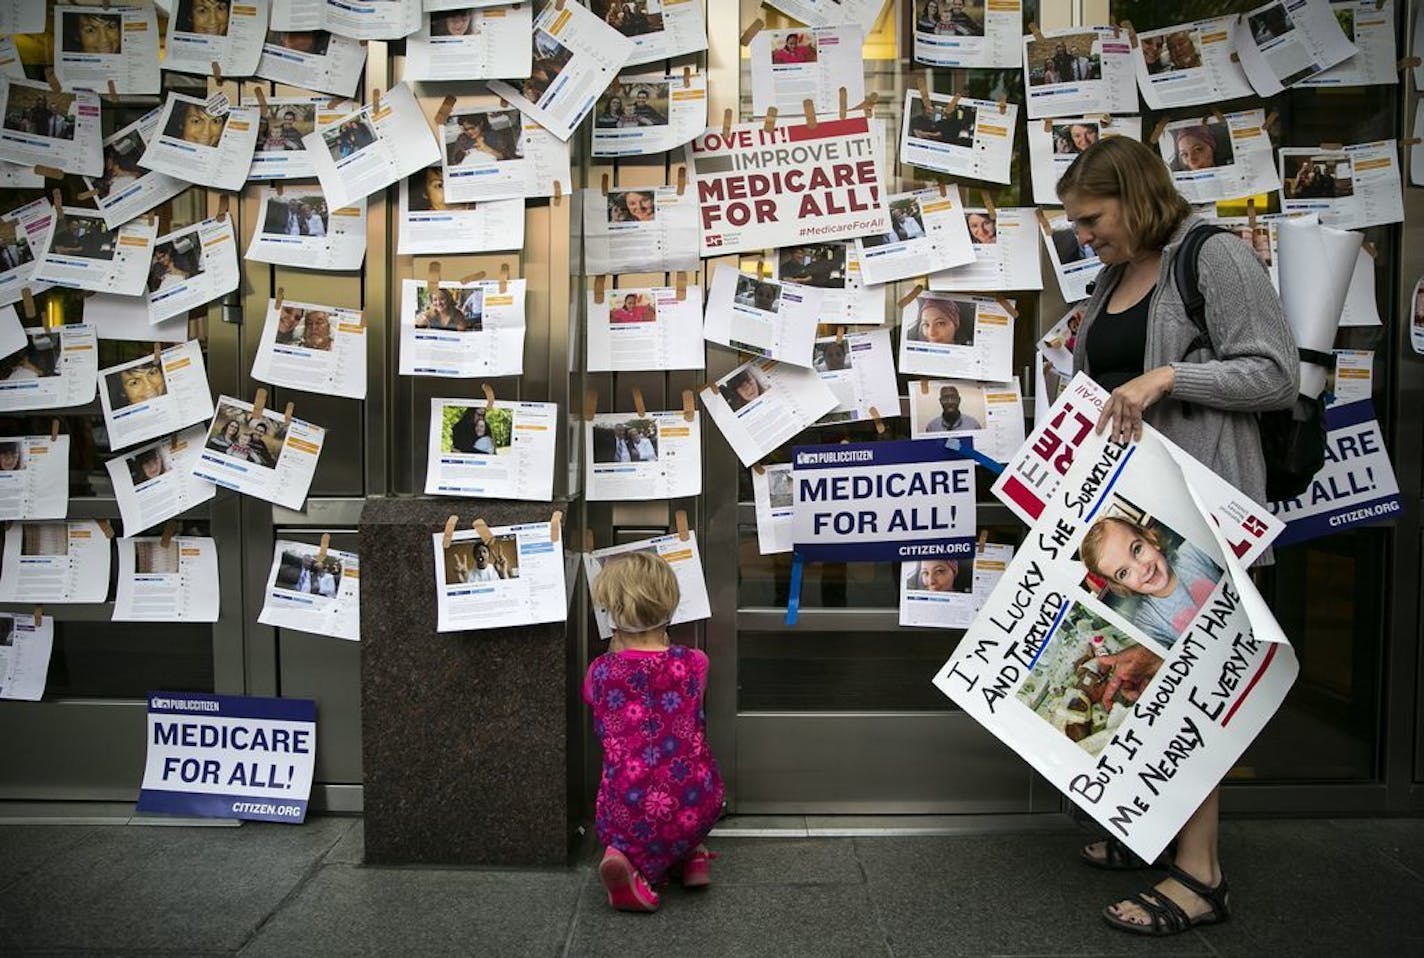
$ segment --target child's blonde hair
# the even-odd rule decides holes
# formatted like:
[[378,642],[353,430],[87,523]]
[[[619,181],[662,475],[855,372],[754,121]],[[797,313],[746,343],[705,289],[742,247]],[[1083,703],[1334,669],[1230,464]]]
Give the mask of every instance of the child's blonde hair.
[[1157,526],[1150,529],[1121,516],[1105,516],[1093,524],[1086,533],[1080,545],[1080,556],[1085,566],[1091,573],[1105,579],[1108,587],[1114,594],[1123,596],[1132,594],[1130,590],[1126,590],[1103,571],[1100,567],[1101,551],[1103,542],[1106,537],[1109,523],[1116,523],[1136,535],[1148,541],[1161,552],[1166,553],[1166,541]]
[[607,562],[593,583],[592,592],[595,604],[607,610],[618,631],[633,633],[648,631],[667,625],[680,600],[680,591],[676,577],[666,561],[655,555],[645,552],[632,552]]

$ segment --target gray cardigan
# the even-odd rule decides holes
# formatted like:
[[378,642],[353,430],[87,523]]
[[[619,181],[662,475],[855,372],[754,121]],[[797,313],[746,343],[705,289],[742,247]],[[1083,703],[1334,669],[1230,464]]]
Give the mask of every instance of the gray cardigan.
[[[1300,388],[1297,346],[1267,272],[1248,245],[1229,235],[1211,236],[1201,247],[1198,271],[1211,347],[1185,359],[1185,354],[1197,334],[1178,293],[1172,268],[1176,250],[1191,226],[1204,221],[1193,214],[1180,225],[1164,248],[1156,289],[1150,296],[1144,371],[1171,364],[1175,373],[1171,393],[1147,410],[1143,419],[1217,474],[1259,502],[1265,504],[1265,468],[1255,413],[1291,407]],[[1087,304],[1074,351],[1074,368],[1091,375],[1085,348],[1095,319],[1103,311],[1126,266],[1117,264],[1102,268]]]

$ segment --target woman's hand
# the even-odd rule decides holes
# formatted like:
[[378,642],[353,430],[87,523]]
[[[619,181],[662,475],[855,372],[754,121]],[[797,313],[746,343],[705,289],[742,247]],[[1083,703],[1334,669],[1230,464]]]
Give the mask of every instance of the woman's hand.
[[1106,429],[1110,429],[1110,438],[1120,443],[1139,440],[1142,434],[1142,420],[1145,410],[1170,392],[1174,381],[1174,371],[1171,365],[1159,367],[1131,380],[1113,391],[1104,406],[1095,430],[1100,434]]
[[1162,659],[1144,646],[1136,645],[1114,655],[1103,656],[1098,659],[1099,666],[1112,669],[1101,699],[1104,709],[1110,711],[1113,707],[1113,699],[1120,690],[1125,701],[1135,702],[1160,667]]

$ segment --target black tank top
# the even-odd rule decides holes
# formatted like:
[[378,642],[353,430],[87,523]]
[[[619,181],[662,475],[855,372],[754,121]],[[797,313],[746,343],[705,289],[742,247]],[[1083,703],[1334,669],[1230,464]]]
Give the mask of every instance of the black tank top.
[[1110,391],[1143,374],[1145,355],[1147,323],[1154,286],[1136,303],[1122,312],[1112,313],[1105,308],[1089,329],[1086,347],[1088,365],[1094,380],[1105,389]]

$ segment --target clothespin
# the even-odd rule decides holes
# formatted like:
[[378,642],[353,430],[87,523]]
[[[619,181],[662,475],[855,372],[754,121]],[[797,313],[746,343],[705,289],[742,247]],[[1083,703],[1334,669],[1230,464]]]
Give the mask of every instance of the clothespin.
[[453,536],[458,523],[458,515],[450,514],[445,522],[442,540],[442,549],[447,550],[450,548]]
[[1046,134],[1051,134],[1053,123],[1052,118],[1045,117],[1042,124],[1043,132]]
[[690,65],[684,65],[683,70],[683,88],[686,89],[690,88],[691,84],[692,72]]
[[610,175],[606,172],[602,174],[601,181],[601,194],[606,197],[608,195],[610,186]]
[[680,540],[687,541],[690,537],[687,514],[685,510],[677,510],[675,513],[675,522],[678,536]]
[[279,313],[282,307],[284,299],[284,287],[279,286],[276,291],[274,310]]
[[1273,110],[1266,114],[1262,126],[1269,134],[1273,127],[1277,125],[1279,118],[1278,113]]
[[647,413],[643,395],[640,389],[635,386],[632,390],[632,396],[635,409],[639,417],[646,417]]
[[62,87],[52,68],[46,67],[44,72],[45,78],[52,92],[58,93],[62,91]]
[[863,110],[864,116],[868,119],[873,117],[875,107],[878,102],[879,96],[877,92],[869,92],[858,107]]
[[555,9],[561,12],[565,9],[566,0],[555,0]]
[[52,190],[52,202],[54,207],[56,220],[63,215],[63,207],[61,190],[57,187]]
[[115,82],[112,78],[107,80],[107,96],[110,100],[114,100],[118,99],[119,95]]
[[500,265],[499,293],[503,294],[507,293],[511,270],[507,262]]
[[482,383],[481,386],[486,402],[485,408],[487,412],[495,409],[496,397],[493,388],[487,383]]
[[550,527],[550,541],[556,543],[560,540],[561,531],[562,511],[556,510],[551,514]]
[[341,94],[335,94],[327,101],[327,111],[335,110],[345,99]]
[[995,296],[995,300],[1004,311],[1014,318],[1018,318],[1018,312],[1014,304],[1009,300],[1000,294]]
[[764,260],[759,257],[756,263],[755,270],[755,275],[758,280],[762,278],[764,267]]
[[1230,54],[1229,61],[1235,63],[1240,63],[1240,59],[1238,51],[1234,51]]
[[591,421],[595,418],[597,407],[597,393],[592,389],[585,391],[583,411],[583,417],[584,421]]
[[695,411],[694,392],[689,389],[682,390],[683,408],[683,417],[685,421],[690,422],[694,420],[696,415]]
[[876,406],[871,406],[868,411],[873,421],[877,435],[882,435],[886,432],[886,427]]
[[1129,38],[1130,45],[1135,48],[1139,45],[1138,35],[1131,21],[1124,19],[1119,24],[1121,28],[1127,31]]
[[1007,113],[1008,101],[1007,95],[1001,95],[997,102],[998,114],[1003,115]]
[[328,553],[331,538],[329,533],[323,533],[320,542],[318,552],[316,557],[318,562],[324,562]]
[[293,417],[294,411],[294,402],[289,401],[286,405],[284,409],[283,423],[285,428],[289,427]]
[[34,608],[32,617],[34,626],[37,628],[43,623],[43,605],[36,605]]
[[252,419],[260,419],[263,415],[266,406],[267,398],[267,389],[259,387],[254,397],[251,415]]
[[52,418],[51,425],[50,440],[54,443],[59,438],[60,422],[58,418]]
[[906,295],[900,298],[897,302],[899,307],[902,309],[910,305],[920,295],[926,290],[921,283],[916,283]]
[[685,165],[681,165],[677,168],[676,183],[676,192],[678,196],[684,195],[687,183],[687,170]]
[[1408,137],[1400,140],[1401,145],[1408,146],[1416,145],[1424,141],[1417,137]]
[[984,552],[988,537],[988,529],[980,529],[977,541],[977,554],[981,554]]
[[433,261],[428,265],[427,284],[427,292],[429,296],[433,298],[441,278],[441,267],[439,261]]
[[482,517],[476,517],[473,521],[472,526],[483,541],[487,545],[493,541],[494,537],[492,532],[486,522]]
[[841,120],[846,119],[848,110],[848,94],[846,86],[840,86],[838,92],[838,115]]
[[211,72],[212,78],[216,86],[220,86],[223,82],[223,78],[219,62],[215,60],[210,62]]
[[253,87],[254,96],[258,103],[260,109],[265,114],[269,109],[263,85],[259,83]]
[[230,195],[226,193],[219,194],[218,212],[216,218],[217,222],[224,222],[228,215],[230,208]]
[[923,108],[927,111],[930,109],[931,104],[928,80],[925,74],[916,73],[916,84]]
[[1045,38],[1036,22],[1031,21],[1028,25],[1028,28],[1035,41],[1040,42],[1044,42]]
[[685,301],[687,293],[687,277],[685,271],[678,271],[676,275],[676,297],[679,302]]
[[1343,150],[1343,143],[1331,141],[1333,142],[1324,142],[1319,145],[1319,150],[1330,152],[1337,152]]
[[1166,129],[1168,121],[1165,117],[1160,119],[1154,128],[1150,141],[1155,143],[1160,140]]
[[730,138],[731,132],[731,128],[733,124],[733,112],[731,108],[724,109],[722,132],[723,140]]
[[1214,118],[1219,123],[1226,123],[1226,119],[1220,108],[1214,106],[1211,111],[1210,116],[1203,118],[1203,125],[1205,125],[1209,120]]
[[956,92],[951,97],[949,101],[946,105],[946,112],[951,112],[955,110],[960,102],[961,96],[960,94]]
[[36,318],[37,310],[30,286],[24,286],[22,292],[23,311],[26,318],[32,320]]
[[764,119],[763,128],[764,132],[769,134],[774,130],[778,114],[778,110],[776,106],[770,106]]
[[596,546],[595,537],[593,531],[586,527],[584,530],[584,552],[589,553],[595,551]]
[[740,42],[741,46],[750,46],[752,40],[764,29],[765,23],[760,17],[754,20],[740,36]]
[[55,167],[48,165],[38,164],[33,167],[33,171],[37,174],[48,179],[63,179],[64,175],[63,171]]
[[460,278],[459,282],[463,285],[467,285],[484,279],[486,275],[485,270],[480,270],[473,273],[467,274]]
[[272,188],[275,194],[280,197],[284,192],[283,182],[280,180],[272,182]]
[[599,275],[595,277],[594,286],[594,302],[601,305],[604,301],[607,282],[607,277],[603,275]]
[[808,128],[813,130],[817,128],[818,124],[816,117],[815,105],[813,99],[807,98],[803,100],[803,110]]
[[178,521],[171,520],[164,524],[160,540],[160,545],[166,549],[171,543],[174,536],[177,532],[179,527]]
[[996,208],[989,190],[980,190],[979,193],[982,204],[989,215],[996,216]]
[[106,518],[101,518],[96,521],[98,526],[107,539],[114,539],[114,531],[110,520]]
[[435,127],[443,127],[448,119],[456,104],[456,98],[452,95],[447,95],[442,100],[440,106],[437,110],[435,116]]

